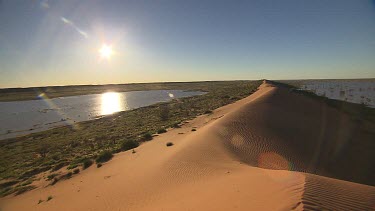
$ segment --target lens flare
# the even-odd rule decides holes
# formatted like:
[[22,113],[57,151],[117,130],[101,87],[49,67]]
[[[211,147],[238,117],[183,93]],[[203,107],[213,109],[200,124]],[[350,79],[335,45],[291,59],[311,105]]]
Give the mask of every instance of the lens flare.
[[74,28],[77,32],[83,36],[83,37],[88,38],[88,34],[77,26],[70,20],[64,17],[62,17],[60,18],[63,23]]
[[103,44],[101,48],[100,47],[99,51],[101,58],[108,59],[110,59],[113,54],[112,46],[105,44]]
[[265,153],[261,153],[258,158],[258,166],[262,168],[268,169],[287,170],[291,170],[290,164],[289,161],[282,156],[274,152],[263,152]]
[[71,127],[71,128],[75,130],[79,130],[80,129],[79,124],[72,120],[53,102],[44,92],[40,92],[39,94],[38,92],[37,98],[44,101],[49,108],[49,109],[54,110],[56,111],[61,118],[61,121],[65,123],[65,125],[67,125]]

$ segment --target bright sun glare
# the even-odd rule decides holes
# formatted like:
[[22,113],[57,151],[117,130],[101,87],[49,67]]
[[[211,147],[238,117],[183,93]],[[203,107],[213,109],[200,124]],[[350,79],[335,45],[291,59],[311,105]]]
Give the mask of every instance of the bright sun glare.
[[110,114],[123,110],[123,105],[121,100],[121,96],[119,93],[115,92],[106,92],[108,93],[103,93],[101,97],[101,115],[106,115]]
[[111,57],[113,53],[112,46],[105,44],[103,44],[101,48],[100,47],[99,51],[101,58],[110,59],[110,57]]

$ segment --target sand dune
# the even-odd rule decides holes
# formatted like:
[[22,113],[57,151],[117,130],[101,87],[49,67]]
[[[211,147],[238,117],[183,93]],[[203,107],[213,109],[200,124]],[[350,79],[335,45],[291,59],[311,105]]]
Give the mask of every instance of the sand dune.
[[[37,189],[19,196],[0,199],[0,209],[5,210],[235,210],[373,210],[375,205],[375,191],[373,177],[369,170],[374,167],[371,151],[371,135],[362,131],[375,126],[370,123],[354,121],[341,112],[306,97],[292,93],[286,88],[265,82],[256,93],[235,103],[218,109],[211,116],[203,115],[186,124],[181,128],[172,130],[137,148],[137,153],[126,152],[116,155],[113,160],[99,169],[92,167],[69,180],[60,182],[53,186]],[[46,199],[49,195],[53,196],[52,200],[38,204],[38,199]],[[169,140],[176,144],[171,147],[164,146]],[[344,179],[370,185],[339,180]],[[198,127],[196,132],[191,131],[191,127]],[[318,174],[331,177],[318,176],[313,174]]]
[[310,174],[306,174],[305,179],[304,193],[303,194],[302,201],[305,210],[374,210],[375,200],[375,194],[374,187],[359,184],[325,177]]

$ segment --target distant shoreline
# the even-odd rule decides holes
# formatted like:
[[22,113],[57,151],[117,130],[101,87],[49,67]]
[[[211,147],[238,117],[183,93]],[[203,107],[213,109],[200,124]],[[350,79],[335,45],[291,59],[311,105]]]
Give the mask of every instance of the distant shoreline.
[[[33,87],[27,88],[12,88],[0,89],[0,102],[20,101],[31,100],[37,100],[41,99],[38,95],[43,94],[50,99],[54,98],[63,97],[83,95],[94,94],[99,94],[107,92],[120,92],[139,91],[162,90],[174,90],[197,91],[201,91],[206,92],[209,90],[201,87],[207,84],[215,84],[235,82],[242,82],[240,81],[212,81],[190,82],[170,82],[148,83],[120,84],[98,85],[82,85],[60,86]],[[251,80],[247,81],[251,83]],[[193,87],[199,87],[197,88],[191,88]]]
[[[95,94],[99,94],[112,91],[113,92],[145,91],[156,90],[175,90],[177,89],[189,91],[200,91],[207,92],[209,89],[195,88],[190,88],[193,86],[201,86],[204,84],[211,84],[233,82],[251,82],[257,80],[233,80],[229,81],[204,81],[182,82],[161,82],[139,83],[117,84],[91,85],[78,85],[56,86],[29,87],[25,88],[4,88],[0,89],[0,102],[22,101],[31,100],[40,100],[39,94],[43,94],[50,99],[54,98],[63,97],[84,95]],[[375,78],[361,78],[357,79],[299,79],[273,80],[285,83],[292,82],[321,81],[371,81],[369,82],[375,81]]]

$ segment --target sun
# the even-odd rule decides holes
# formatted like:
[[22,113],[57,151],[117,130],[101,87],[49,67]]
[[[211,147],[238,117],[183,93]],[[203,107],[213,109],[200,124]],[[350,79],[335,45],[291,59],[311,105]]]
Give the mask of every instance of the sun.
[[99,51],[101,58],[110,59],[113,54],[112,46],[105,44],[103,44],[99,50]]

